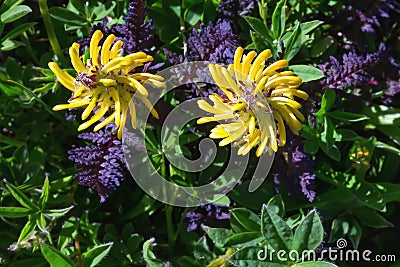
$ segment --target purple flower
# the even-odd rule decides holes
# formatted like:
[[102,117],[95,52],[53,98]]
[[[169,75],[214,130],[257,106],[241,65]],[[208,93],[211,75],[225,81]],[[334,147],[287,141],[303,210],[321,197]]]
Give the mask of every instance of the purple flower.
[[107,27],[107,20],[103,19],[99,24],[93,26],[88,38],[85,38],[77,42],[81,45],[82,52],[89,47],[90,40],[93,33],[98,29],[102,31],[105,37],[100,41],[100,45],[109,34],[113,34],[124,42],[123,51],[124,49],[124,54],[129,54],[140,51],[146,52],[148,54],[154,54],[154,50],[153,48],[156,42],[155,29],[152,25],[152,20],[145,21],[146,13],[145,0],[135,0],[130,2],[126,16],[123,18],[125,22],[124,24],[115,24]]
[[246,16],[251,15],[256,8],[258,3],[254,0],[222,0],[218,6],[218,10],[219,16],[236,24],[240,18]]
[[[87,186],[96,191],[100,197],[100,202],[104,202],[111,192],[116,189],[124,178],[124,174],[127,167],[123,152],[123,146],[121,142],[113,132],[113,126],[109,125],[97,132],[93,132],[83,133],[78,135],[79,138],[90,142],[93,144],[87,146],[71,148],[68,152],[68,159],[74,162],[76,167],[81,171],[75,175],[75,179],[79,179],[79,185]],[[133,139],[133,144],[136,144]]]
[[201,225],[205,224],[208,226],[212,226],[220,224],[221,222],[229,220],[230,216],[228,207],[224,207],[211,204],[206,204],[198,208],[194,211],[187,212],[185,216],[188,221],[188,226],[187,231],[193,231],[197,229]]
[[299,177],[300,181],[300,183],[299,181],[303,193],[308,199],[312,203],[316,195],[315,191],[312,190],[313,184],[315,180],[316,175],[315,174],[311,174],[307,172],[305,173],[304,173]]
[[370,67],[376,64],[381,58],[386,48],[384,44],[381,44],[378,51],[372,54],[368,54],[364,57],[360,56],[353,52],[348,53],[343,55],[343,59],[341,64],[334,56],[330,56],[330,62],[318,66],[325,73],[325,78],[321,80],[322,88],[337,88],[341,89],[352,86],[357,86],[367,81],[368,77],[366,70],[366,68]]

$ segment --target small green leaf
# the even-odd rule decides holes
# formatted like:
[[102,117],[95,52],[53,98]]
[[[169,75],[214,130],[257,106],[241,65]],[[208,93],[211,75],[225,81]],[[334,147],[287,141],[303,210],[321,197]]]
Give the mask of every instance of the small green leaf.
[[341,155],[340,151],[336,145],[334,145],[329,149],[327,148],[327,144],[320,141],[319,146],[324,152],[324,153],[332,159],[336,161],[340,161],[341,157]]
[[35,229],[36,225],[36,217],[38,216],[31,215],[30,214],[29,219],[21,231],[17,242],[18,243],[22,242],[24,240],[32,234]]
[[12,39],[18,36],[24,32],[25,31],[29,29],[36,24],[38,23],[34,22],[29,22],[31,23],[26,23],[19,25],[11,30],[5,36],[1,38],[0,43],[1,43],[8,39]]
[[243,208],[236,208],[231,210],[231,216],[235,218],[241,225],[243,228],[249,231],[256,232],[260,232],[261,228],[260,218],[254,213],[251,211],[247,209]]
[[82,254],[84,266],[94,267],[95,266],[108,254],[113,244],[112,242],[104,244],[98,245],[84,253]]
[[271,207],[274,211],[276,213],[280,216],[284,216],[285,212],[285,206],[281,195],[280,194],[276,194],[278,195],[275,195],[268,201],[267,206]]
[[288,251],[291,247],[293,239],[293,235],[292,231],[285,221],[268,206],[264,205],[262,209],[261,222],[261,229],[262,233],[266,240],[269,245],[276,250],[283,250]]
[[301,47],[301,41],[302,35],[300,25],[298,22],[294,29],[285,43],[285,53],[284,58],[288,60],[291,60],[299,51]]
[[324,124],[324,131],[325,132],[321,133],[321,140],[326,143],[326,147],[328,151],[332,148],[335,142],[335,138],[334,137],[336,133],[335,129],[335,125],[333,123],[329,118],[325,117]]
[[192,26],[198,23],[200,20],[203,13],[204,7],[204,3],[200,3],[200,4],[195,5],[186,10],[184,14],[184,19],[188,24]]
[[305,35],[309,33],[315,29],[316,28],[324,22],[318,20],[314,20],[312,21],[305,22],[300,24],[301,30],[303,35]]
[[277,39],[283,34],[285,29],[286,15],[285,8],[284,6],[286,1],[284,0],[280,0],[277,5],[273,13],[272,18],[272,23],[274,38]]
[[348,141],[353,141],[358,138],[359,138],[359,136],[355,131],[347,129],[338,129],[336,130],[338,137],[339,135],[339,142]]
[[20,5],[16,6],[13,6],[9,9],[3,13],[2,13],[0,17],[0,21],[5,24],[8,23],[15,21],[21,18],[32,11],[30,7],[25,5]]
[[305,140],[304,143],[304,152],[308,153],[313,155],[317,153],[319,149],[319,145],[320,147],[318,140]]
[[39,211],[39,208],[34,204],[32,202],[24,193],[15,186],[9,183],[6,184],[6,185],[10,192],[19,203],[23,206],[34,211]]
[[398,155],[399,157],[400,155],[400,149],[397,148],[393,146],[387,144],[380,141],[377,141],[375,144],[376,147],[381,149]]
[[49,193],[49,181],[48,177],[45,178],[44,184],[42,188],[42,192],[38,202],[39,205],[42,210],[44,209],[48,199]]
[[362,209],[360,210],[356,210],[356,215],[359,220],[363,223],[370,227],[375,228],[379,228],[394,227],[394,225],[385,218],[375,211],[370,209]]
[[74,265],[70,260],[59,251],[56,249],[48,245],[42,244],[41,247],[40,245],[42,254],[47,261],[49,262],[51,267],[73,267]]
[[302,82],[307,82],[311,81],[318,80],[324,77],[324,75],[322,71],[312,66],[304,65],[293,65],[288,68],[291,70],[299,77],[304,81]]
[[351,229],[349,229],[348,234],[348,236],[354,248],[357,249],[362,235],[362,229],[359,223],[354,219],[352,219],[351,222]]
[[21,95],[22,90],[20,87],[7,81],[0,81],[0,90],[4,92],[7,96],[18,96],[20,93]]
[[324,231],[323,226],[319,217],[315,210],[313,210],[302,220],[300,224],[297,228],[295,232],[292,247],[292,249],[298,251],[300,255],[304,250],[314,250],[322,243],[323,239]]
[[357,114],[349,112],[342,111],[336,110],[338,111],[329,112],[327,113],[329,117],[337,119],[344,121],[352,122],[356,122],[360,121],[367,120],[370,118],[366,116],[361,114]]
[[[270,32],[263,22],[263,21],[257,18],[249,16],[246,16],[244,17],[246,21],[250,26],[253,30],[262,36],[270,36]],[[271,40],[272,41],[273,41],[272,37]]]
[[336,98],[336,93],[334,89],[328,88],[327,88],[324,93],[321,101],[321,105],[320,110],[314,115],[318,116],[322,116],[324,115],[332,108]]
[[65,8],[59,7],[53,7],[49,9],[50,16],[56,20],[63,22],[70,25],[83,26],[87,24],[86,18],[83,17]]
[[243,247],[255,245],[265,240],[263,236],[262,236],[260,232],[241,232],[243,233],[238,233],[231,236],[226,239],[224,246],[227,247]]
[[33,213],[30,209],[22,207],[0,207],[0,217],[15,218],[25,217]]
[[54,217],[59,217],[63,216],[69,212],[74,206],[69,206],[69,207],[61,209],[55,209],[43,210],[43,213],[49,216]]

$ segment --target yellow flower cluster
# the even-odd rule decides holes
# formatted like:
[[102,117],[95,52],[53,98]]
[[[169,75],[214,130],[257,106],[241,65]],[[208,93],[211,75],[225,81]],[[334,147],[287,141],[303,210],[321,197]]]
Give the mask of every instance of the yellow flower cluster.
[[[158,118],[158,115],[147,98],[148,92],[143,85],[145,81],[155,86],[164,88],[163,77],[147,73],[134,73],[133,70],[154,59],[145,53],[139,52],[124,56],[119,55],[119,51],[124,43],[120,40],[116,41],[116,36],[112,34],[107,37],[101,47],[99,43],[103,36],[102,31],[98,30],[93,34],[90,43],[90,56],[85,62],[84,57],[79,55],[79,44],[75,43],[70,47],[69,52],[72,64],[77,73],[76,79],[64,70],[61,70],[56,62],[50,62],[49,67],[55,74],[59,82],[72,92],[72,97],[68,100],[69,104],[61,104],[54,107],[53,110],[60,110],[81,107],[85,108],[81,117],[83,121],[88,120],[79,126],[78,131],[86,129],[95,123],[99,122],[94,128],[94,132],[114,121],[118,129],[118,138],[121,138],[123,129],[126,122],[128,107],[130,112],[132,125],[135,129],[137,125],[135,105],[129,105],[131,97],[137,97],[144,103],[154,117]],[[98,121],[105,116],[107,116],[102,122]]]
[[[298,134],[302,126],[299,120],[305,119],[300,111],[301,105],[294,98],[295,96],[305,100],[308,98],[308,94],[298,89],[303,81],[291,71],[281,69],[289,67],[289,63],[286,59],[279,60],[266,67],[266,60],[272,57],[272,52],[268,49],[258,54],[254,51],[244,54],[243,48],[238,47],[235,53],[234,62],[226,68],[217,64],[210,64],[209,69],[214,80],[224,95],[215,94],[209,95],[209,99],[213,102],[213,106],[204,100],[199,100],[198,104],[200,108],[215,115],[201,118],[196,122],[200,124],[215,121],[221,122],[211,130],[210,137],[215,139],[224,138],[218,145],[223,146],[231,143],[235,146],[239,146],[238,155],[245,155],[254,147],[258,145],[255,155],[260,156],[267,150],[271,153],[278,150],[278,138],[280,147],[286,144],[286,135],[285,122],[294,134]],[[272,123],[260,123],[253,112],[256,108],[271,112],[255,95],[262,93],[270,107],[277,126],[277,132],[274,128]]]

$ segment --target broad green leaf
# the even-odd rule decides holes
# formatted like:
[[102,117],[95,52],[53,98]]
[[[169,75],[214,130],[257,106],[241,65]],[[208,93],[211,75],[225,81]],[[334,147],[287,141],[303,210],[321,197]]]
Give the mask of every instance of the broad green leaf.
[[30,7],[25,5],[20,5],[16,6],[13,6],[9,9],[0,15],[0,21],[5,24],[8,23],[15,21],[21,18],[32,11]]
[[326,147],[328,151],[331,149],[335,142],[335,138],[334,137],[336,132],[335,130],[335,126],[331,120],[327,117],[325,117],[324,122],[324,131],[325,132],[321,133],[321,140],[325,142],[326,142]]
[[74,265],[70,260],[59,251],[56,249],[48,245],[42,244],[41,247],[40,245],[42,254],[44,257],[49,263],[51,267],[73,267]]
[[38,202],[39,205],[42,210],[44,209],[48,199],[49,193],[49,181],[48,177],[46,177],[44,183],[43,187],[42,188],[42,192]]
[[367,120],[370,118],[366,116],[361,114],[357,114],[349,112],[342,111],[336,110],[338,111],[328,112],[327,114],[329,117],[337,119],[344,121],[355,122],[366,120]]
[[81,14],[85,14],[85,2],[80,0],[70,0],[70,2],[74,8],[80,12]]
[[322,71],[312,66],[304,65],[292,65],[288,67],[291,70],[299,77],[304,81],[302,82],[307,82],[311,81],[318,80],[324,77],[324,75]]
[[106,17],[109,16],[112,11],[113,11],[116,4],[113,0],[111,3],[110,1],[108,5],[102,4],[101,4],[93,9],[93,13],[95,14],[95,19],[97,20],[101,20]]
[[317,153],[319,149],[319,145],[320,147],[318,140],[314,140],[316,139],[312,140],[305,140],[304,143],[304,152],[308,153],[313,155]]
[[227,247],[243,247],[255,245],[264,241],[265,240],[263,236],[262,236],[260,232],[241,232],[243,233],[238,233],[231,236],[226,239],[224,246]]
[[92,267],[97,266],[101,261],[109,252],[113,244],[112,242],[104,244],[98,245],[84,253],[82,254],[83,262],[85,267],[87,266]]
[[274,38],[277,39],[284,33],[285,29],[286,15],[285,8],[285,4],[286,0],[280,0],[276,6],[272,16],[272,23]]
[[0,217],[15,218],[25,217],[33,213],[33,211],[27,208],[21,207],[0,207]]
[[304,250],[314,250],[321,244],[323,240],[324,232],[323,226],[319,217],[315,210],[314,210],[305,217],[297,228],[295,232],[292,247],[292,249],[298,251],[300,255]]
[[266,240],[269,245],[276,250],[283,250],[288,251],[291,247],[293,239],[293,235],[292,231],[285,221],[268,206],[264,205],[262,209],[261,222],[261,229],[262,233]]
[[83,17],[65,8],[59,7],[53,7],[49,9],[50,16],[54,19],[65,23],[70,25],[83,26],[87,24],[86,18]]
[[10,192],[19,203],[23,206],[34,211],[39,211],[39,208],[34,204],[32,202],[22,191],[15,186],[9,183],[6,184],[6,185]]
[[249,231],[256,232],[260,232],[261,228],[260,218],[254,213],[251,211],[247,209],[243,208],[236,208],[231,210],[231,217],[233,217],[238,221],[236,222],[240,223],[243,228]]
[[363,223],[370,227],[375,228],[379,228],[394,227],[394,225],[381,215],[375,211],[371,209],[361,209],[354,211],[357,213],[355,213],[358,219]]
[[214,241],[216,246],[220,247],[224,247],[223,246],[227,238],[234,234],[233,233],[230,229],[220,228],[213,228],[205,226],[202,226],[202,228],[210,238],[210,239]]
[[0,14],[14,6],[15,6],[19,5],[25,1],[26,0],[5,0],[1,2],[0,7]]
[[276,194],[278,195],[275,195],[268,201],[267,206],[268,206],[273,209],[275,213],[277,213],[280,217],[284,216],[285,212],[285,206],[281,195],[280,194]]

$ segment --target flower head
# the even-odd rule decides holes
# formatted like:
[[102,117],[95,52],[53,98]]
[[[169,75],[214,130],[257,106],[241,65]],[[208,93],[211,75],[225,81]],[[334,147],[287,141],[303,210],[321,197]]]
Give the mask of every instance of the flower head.
[[[129,104],[132,97],[137,97],[150,109],[153,116],[158,118],[158,114],[153,108],[147,98],[148,92],[143,85],[144,81],[159,87],[164,87],[163,78],[159,76],[148,73],[134,73],[134,69],[143,65],[148,62],[154,59],[142,51],[124,56],[117,54],[124,43],[120,40],[116,41],[116,37],[112,34],[107,37],[102,46],[98,45],[103,36],[102,31],[98,30],[93,35],[90,42],[90,54],[88,59],[79,56],[79,44],[75,43],[70,47],[69,52],[72,64],[77,73],[76,79],[65,71],[60,69],[58,65],[54,62],[49,62],[49,67],[55,74],[59,82],[72,92],[72,97],[68,100],[69,104],[63,104],[55,106],[52,110],[60,110],[81,107],[85,107],[81,117],[83,121],[88,120],[81,124],[78,129],[80,131],[85,129],[97,122],[106,115],[109,115],[94,127],[94,131],[97,131],[113,121],[118,128],[118,138],[122,138],[122,133],[127,117],[128,105],[132,119],[131,123],[134,128],[137,125],[135,112],[135,106]],[[94,114],[88,119],[93,112]]]
[[[305,120],[300,110],[301,106],[294,98],[295,96],[306,100],[309,94],[297,89],[303,81],[294,75],[293,71],[281,71],[288,66],[288,61],[283,58],[266,67],[266,61],[273,55],[269,49],[265,50],[258,55],[255,51],[251,51],[247,55],[243,55],[243,48],[238,47],[235,53],[234,62],[226,68],[216,64],[210,64],[209,67],[212,77],[223,93],[222,95],[213,94],[208,97],[215,104],[212,106],[204,100],[199,100],[198,105],[202,109],[215,115],[201,118],[196,122],[200,124],[215,121],[221,122],[211,130],[210,138],[224,138],[218,145],[222,146],[232,143],[236,146],[241,146],[238,151],[238,155],[245,155],[254,147],[258,145],[256,155],[260,157],[267,147],[268,152],[277,151],[278,141],[280,146],[284,146],[286,142],[286,136],[285,121],[293,133],[298,134],[301,128],[299,120]],[[277,124],[277,134],[272,122],[267,122],[262,118],[256,117],[254,110],[260,109],[267,113],[272,113],[273,117]],[[256,97],[259,92],[266,100],[271,110]]]

